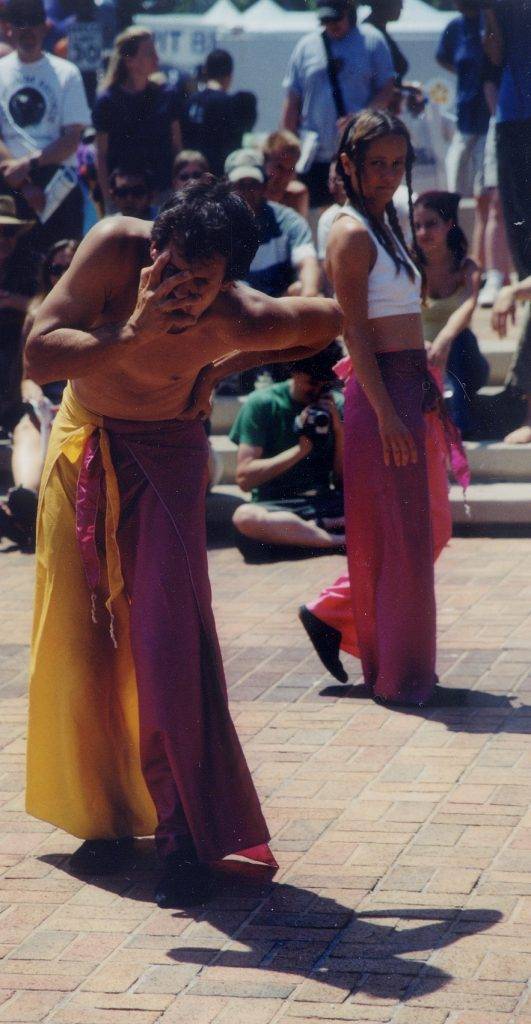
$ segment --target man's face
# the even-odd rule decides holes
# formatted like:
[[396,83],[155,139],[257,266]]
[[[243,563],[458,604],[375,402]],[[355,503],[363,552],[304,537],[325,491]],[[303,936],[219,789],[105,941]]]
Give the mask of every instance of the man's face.
[[239,179],[234,185],[234,191],[246,201],[255,214],[258,212],[264,201],[265,189],[265,184],[252,177]]
[[328,391],[333,381],[318,379],[307,373],[300,373],[294,372],[292,375],[292,396],[294,400],[301,403],[305,406],[311,405],[316,403],[324,393]]
[[271,154],[265,159],[265,169],[266,175],[272,185],[276,188],[285,190],[290,182],[294,177],[297,160],[297,153],[289,149],[284,149]]
[[325,29],[330,38],[338,40],[346,36],[350,29],[351,25],[348,10],[338,18],[330,19],[320,19],[322,25]]
[[40,51],[47,31],[46,23],[40,23],[38,24],[19,25],[9,24],[7,33],[10,43],[22,58],[30,56]]
[[[225,275],[227,263],[226,258],[219,255],[215,255],[207,261],[201,262],[188,260],[182,254],[175,243],[170,243],[167,248],[170,254],[170,259],[163,273],[164,280],[181,272],[192,273],[193,277],[187,282],[185,299],[183,303],[183,311],[198,318],[211,306],[221,291],[225,290],[231,284],[225,280]],[[151,252],[152,259],[156,259],[159,254],[152,245]]]
[[112,199],[118,211],[123,215],[136,217],[145,219],[149,218],[151,201],[152,197],[142,175],[124,175],[116,175],[112,191]]

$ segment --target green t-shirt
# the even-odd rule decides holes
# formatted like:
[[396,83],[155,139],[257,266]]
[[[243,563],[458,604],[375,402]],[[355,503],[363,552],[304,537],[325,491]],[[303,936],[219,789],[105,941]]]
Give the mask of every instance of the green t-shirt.
[[[262,458],[270,458],[298,444],[298,437],[294,425],[295,418],[305,406],[293,400],[290,393],[290,382],[286,381],[255,391],[250,394],[235,420],[229,435],[233,442],[262,448]],[[324,450],[314,450],[297,464],[276,478],[252,490],[252,501],[275,501],[303,496],[309,492],[324,493],[330,490],[333,467],[334,447],[332,431],[330,431],[330,442]],[[342,414],[344,402],[342,392],[332,391],[333,399]]]

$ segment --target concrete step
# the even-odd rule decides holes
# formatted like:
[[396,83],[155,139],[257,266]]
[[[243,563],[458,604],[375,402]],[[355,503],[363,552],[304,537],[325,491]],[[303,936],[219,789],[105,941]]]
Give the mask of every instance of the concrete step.
[[231,396],[217,395],[215,398],[211,418],[211,424],[212,434],[227,434],[235,420],[238,413],[246,399],[246,396]]
[[220,434],[210,436],[210,443],[218,458],[221,464],[219,482],[222,484],[233,484],[236,476],[237,446],[231,441],[227,435]]
[[[489,387],[501,386],[504,382],[513,357],[516,345],[514,341],[508,341],[485,340],[480,342],[481,350],[488,360],[490,365]],[[221,396],[215,398],[211,419],[212,434],[223,434],[228,432],[245,400],[245,396]]]
[[[467,501],[465,505],[461,488],[453,485],[450,490],[450,498],[453,522],[460,525],[475,526],[517,524],[531,527],[531,483],[523,482],[514,483],[510,482],[490,481],[471,484],[467,492]],[[239,501],[249,501],[249,495],[244,492],[238,486],[225,484],[213,488],[213,496],[217,496],[219,508],[223,508],[225,503],[233,509]]]
[[[499,442],[464,442],[474,481],[510,481],[514,482],[531,480],[531,446],[509,445]],[[222,464],[220,484],[234,484],[236,474],[237,448],[226,435],[213,435],[210,441]]]
[[503,384],[512,361],[516,347],[516,342],[507,340],[480,340],[479,343],[481,351],[488,360],[490,367],[489,385],[499,385]]
[[531,483],[521,481],[517,482],[493,481],[473,483],[467,492],[467,501],[465,506],[461,489],[456,486],[451,486],[450,495],[453,523],[470,526],[519,524],[531,527]]
[[[467,493],[467,504],[463,501],[461,488],[453,484],[450,488],[450,501],[453,522],[460,525],[477,526],[516,524],[531,526],[531,483],[490,480],[492,481],[471,484]],[[223,515],[228,522],[228,509],[233,510],[239,502],[249,501],[249,496],[234,484],[225,483],[213,488],[211,499],[211,520],[217,515]]]
[[509,445],[502,442],[464,442],[472,474],[474,481],[531,481],[531,445]]

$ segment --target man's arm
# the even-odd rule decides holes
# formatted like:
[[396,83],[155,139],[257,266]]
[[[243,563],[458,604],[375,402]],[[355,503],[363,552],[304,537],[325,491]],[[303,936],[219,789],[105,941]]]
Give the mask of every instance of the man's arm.
[[301,347],[310,349],[315,352],[324,348],[341,333],[343,316],[339,306],[334,299],[288,297],[276,299],[254,290],[245,285],[238,284],[230,291],[228,306],[220,326],[227,336],[227,352],[234,351],[234,341],[242,352],[258,352],[270,349],[278,362],[277,351]]
[[299,96],[292,92],[288,92],[284,102],[281,118],[281,128],[289,130],[297,134],[300,125],[301,107],[301,102]]
[[386,110],[394,96],[395,84],[394,75],[372,98],[368,104],[368,107],[377,110]]
[[126,352],[131,353],[160,337],[195,323],[195,318],[183,313],[179,287],[186,293],[191,275],[182,273],[162,280],[162,273],[169,260],[169,252],[162,253],[153,265],[141,271],[136,305],[130,317],[122,322],[109,323],[94,329],[114,288],[120,290],[120,270],[131,256],[131,245],[134,241],[128,233],[127,218],[122,221],[102,222],[91,231],[77,251],[71,265],[37,312],[25,349],[25,371],[27,376],[41,384],[57,380],[88,375],[96,369],[100,372],[116,363]]
[[484,50],[491,63],[499,67],[503,65],[504,61],[504,46],[502,33],[494,10],[487,8],[484,12],[485,24],[485,28],[482,41]]
[[21,157],[15,158],[11,155],[2,160],[1,169],[6,181],[11,188],[16,188],[30,176],[30,163],[32,159],[36,160],[39,166],[55,165],[63,163],[67,159],[75,152],[79,144],[83,130],[83,125],[70,125],[64,128],[60,137],[40,151],[36,149],[33,153]]
[[243,491],[250,491],[254,488],[262,485],[282,475],[307,456],[312,449],[312,441],[304,435],[300,435],[298,444],[274,456],[265,459],[261,457],[263,449],[257,446],[241,443],[238,448],[236,476],[236,483]]

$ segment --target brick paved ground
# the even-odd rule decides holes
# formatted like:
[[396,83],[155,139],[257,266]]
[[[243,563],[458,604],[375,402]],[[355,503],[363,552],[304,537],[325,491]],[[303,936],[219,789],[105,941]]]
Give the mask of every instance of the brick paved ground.
[[531,968],[531,843],[529,727],[531,723],[531,539],[457,539],[441,560],[438,575],[441,673],[447,685],[471,688],[467,709],[393,713],[330,685],[297,625],[294,609],[342,566],[339,557],[267,567],[244,567],[232,550],[214,550],[211,560],[215,596],[234,712],[265,807],[281,869],[273,886],[260,871],[237,884],[231,874],[220,880],[217,898],[205,911],[191,914],[154,909],[150,899],[156,867],[151,842],[144,842],[134,871],[104,884],[87,884],[68,874],[67,856],[77,842],[44,824],[25,817],[22,810],[27,644],[31,613],[32,560],[1,549],[0,648],[0,1022],[50,1021],[56,1024],[302,1024],[342,1021],[414,1024],[531,1024],[531,1004],[526,995]]

